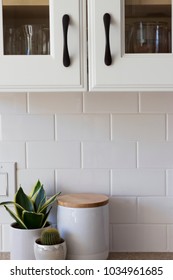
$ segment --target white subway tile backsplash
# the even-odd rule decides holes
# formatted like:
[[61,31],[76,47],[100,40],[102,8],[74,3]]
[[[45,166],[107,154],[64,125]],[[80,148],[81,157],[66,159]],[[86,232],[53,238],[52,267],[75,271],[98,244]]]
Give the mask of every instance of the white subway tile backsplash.
[[166,226],[164,225],[148,225],[136,224],[132,225],[126,224],[122,225],[116,224],[118,225],[113,225],[113,232],[112,251],[119,252],[164,252],[167,250],[166,237]]
[[69,114],[71,115],[57,115],[56,118],[56,123],[57,139],[62,141],[63,140],[67,141],[65,140],[71,141],[69,140],[90,141],[109,140],[110,130],[109,119],[109,115],[86,115],[88,114],[80,115],[73,115]]
[[28,194],[30,193],[32,186],[34,186],[36,184],[37,180],[40,180],[43,185],[47,195],[49,196],[54,194],[55,192],[55,173],[53,169],[19,169],[17,173],[17,185],[18,187],[21,185],[25,192]]
[[166,137],[166,122],[165,117],[164,115],[136,114],[122,114],[120,115],[113,115],[112,118],[112,136],[113,140],[121,140],[125,139],[130,141],[151,140],[164,141]]
[[13,93],[3,92],[5,93],[0,93],[0,114],[23,114],[27,112],[27,94],[23,92],[21,93]]
[[146,169],[118,169],[116,170],[112,170],[112,180],[111,195],[126,196],[162,196],[166,194],[166,175],[164,170],[158,170],[152,169],[154,170]]
[[30,93],[29,96],[29,112],[33,114],[38,114],[57,113],[81,113],[82,111],[82,93],[66,93],[62,92],[64,93]]
[[[63,93],[54,92],[34,93],[5,93],[0,93],[0,162],[17,162],[17,187],[21,184],[27,194],[38,179],[43,183],[48,196],[59,191],[63,193],[82,192],[92,192],[110,195],[110,242],[112,251],[137,252],[148,251],[159,252],[173,249],[173,124],[173,93],[133,92],[129,93],[121,92],[77,93],[73,92]],[[0,250],[9,251],[9,225],[13,220],[5,209],[0,207]],[[57,209],[55,204],[51,212],[50,219],[56,227],[56,217]]]
[[148,113],[168,113],[172,112],[173,114],[173,93],[171,92],[167,92],[163,93],[159,92],[155,93],[156,92],[142,92],[140,98],[140,106],[141,112]]
[[108,93],[108,92],[103,93],[99,92],[100,93],[85,93],[84,96],[84,112],[93,113],[108,113],[112,112],[121,113],[137,113],[139,109],[138,108],[138,94],[136,93]]
[[139,167],[144,168],[173,168],[173,142],[139,142],[138,153],[138,159]]
[[135,168],[136,166],[136,144],[132,142],[112,142],[108,143],[104,142],[96,142],[98,143],[90,142],[84,142],[83,145],[83,167],[86,168]]
[[110,181],[109,170],[83,169],[73,170],[69,170],[67,169],[65,170],[57,170],[56,173],[57,187],[57,191],[60,191],[59,190],[63,193],[77,193],[83,192],[100,193],[109,195]]
[[16,162],[17,164],[17,168],[25,168],[25,144],[22,142],[11,142],[13,141],[7,142],[2,142],[1,140],[0,145],[0,158],[1,162]]
[[141,197],[139,198],[138,199],[138,222],[141,223],[148,223],[153,224],[162,223],[164,224],[169,223],[173,223],[173,197]]
[[128,223],[128,224],[137,222],[137,216],[136,218],[137,213],[137,209],[136,198],[130,197],[111,197],[110,200],[110,223]]
[[31,142],[27,144],[27,164],[28,168],[80,168],[80,143],[74,142]]
[[17,141],[25,141],[54,140],[54,118],[53,116],[43,115],[42,116],[38,115],[2,115],[1,119],[2,127],[2,139],[4,140]]

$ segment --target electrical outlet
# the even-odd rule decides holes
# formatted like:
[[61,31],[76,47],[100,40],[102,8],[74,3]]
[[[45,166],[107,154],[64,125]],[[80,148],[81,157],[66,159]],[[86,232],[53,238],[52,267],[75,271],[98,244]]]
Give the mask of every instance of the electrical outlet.
[[4,201],[4,198],[9,200],[13,200],[14,199],[14,195],[16,191],[16,163],[12,162],[0,162],[0,202]]

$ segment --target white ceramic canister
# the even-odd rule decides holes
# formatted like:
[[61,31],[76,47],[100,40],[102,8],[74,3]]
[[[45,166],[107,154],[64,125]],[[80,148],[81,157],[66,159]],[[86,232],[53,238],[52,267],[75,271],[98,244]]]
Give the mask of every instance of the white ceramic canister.
[[107,196],[98,194],[71,194],[58,197],[57,224],[58,229],[62,237],[66,240],[67,244],[67,259],[83,259],[88,260],[93,259],[100,260],[107,259],[109,252],[109,203],[108,205],[109,200]]

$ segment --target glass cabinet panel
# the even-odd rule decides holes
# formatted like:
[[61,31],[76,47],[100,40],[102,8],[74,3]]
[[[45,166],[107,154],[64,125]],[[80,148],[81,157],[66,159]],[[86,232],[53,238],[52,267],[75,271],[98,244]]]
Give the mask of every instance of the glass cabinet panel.
[[4,55],[46,55],[50,54],[49,17],[49,0],[3,0],[3,37]]
[[172,53],[172,40],[171,36],[172,32],[171,22],[172,14],[171,16],[172,4],[171,6],[172,0],[125,0],[125,53]]

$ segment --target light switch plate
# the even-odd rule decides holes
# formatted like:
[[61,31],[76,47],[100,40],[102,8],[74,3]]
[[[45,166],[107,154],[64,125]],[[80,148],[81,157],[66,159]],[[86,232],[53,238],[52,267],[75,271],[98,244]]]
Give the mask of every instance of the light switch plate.
[[14,200],[14,195],[16,191],[16,163],[12,162],[0,162],[0,202],[4,201],[5,200]]

